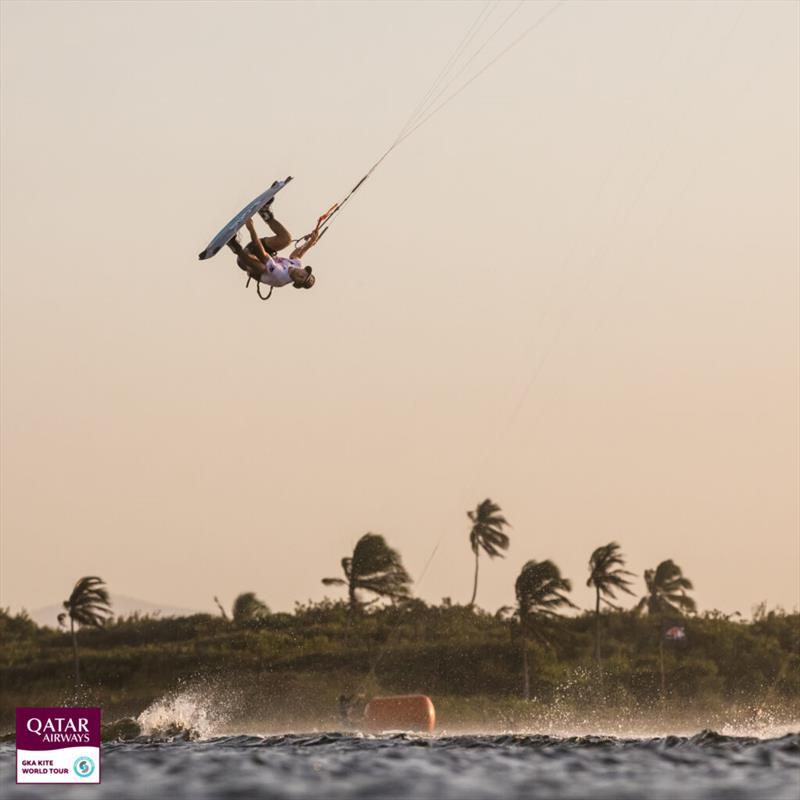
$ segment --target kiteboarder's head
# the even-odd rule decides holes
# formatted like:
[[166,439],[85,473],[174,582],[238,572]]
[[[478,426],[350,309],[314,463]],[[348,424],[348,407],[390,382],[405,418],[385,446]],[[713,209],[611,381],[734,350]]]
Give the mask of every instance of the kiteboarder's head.
[[294,287],[300,289],[302,288],[309,289],[315,284],[315,277],[312,273],[312,269],[309,265],[303,268],[297,267],[293,267],[289,269],[289,274],[292,279]]

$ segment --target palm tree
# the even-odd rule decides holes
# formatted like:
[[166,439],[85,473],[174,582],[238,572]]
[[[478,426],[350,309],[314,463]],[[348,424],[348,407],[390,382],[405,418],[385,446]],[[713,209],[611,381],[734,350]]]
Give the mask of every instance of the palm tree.
[[665,560],[660,563],[655,570],[645,570],[644,577],[647,593],[636,606],[638,611],[646,610],[649,614],[657,617],[659,622],[659,656],[661,697],[665,697],[665,679],[663,637],[662,629],[665,616],[682,616],[686,613],[693,613],[697,610],[695,601],[685,593],[693,588],[693,584],[688,578],[684,577],[681,568],[671,560]]
[[383,536],[368,532],[357,541],[352,557],[345,557],[340,562],[346,579],[336,578],[322,578],[323,585],[344,585],[348,586],[349,611],[351,616],[357,612],[362,605],[368,605],[359,600],[357,592],[369,592],[377,596],[370,603],[376,602],[384,596],[394,600],[403,599],[410,595],[410,577],[403,566],[399,553],[388,546]]
[[86,576],[77,581],[68,599],[63,602],[64,611],[58,615],[58,621],[60,625],[65,625],[65,620],[69,617],[73,648],[75,672],[75,685],[77,690],[80,683],[79,663],[77,643],[77,632],[76,627],[89,626],[102,628],[112,615],[109,595],[104,582],[101,578],[94,576]]
[[561,576],[559,568],[550,560],[539,562],[530,559],[523,567],[515,583],[515,590],[517,602],[517,612],[522,636],[523,670],[523,696],[527,701],[530,697],[530,684],[527,642],[529,635],[549,646],[550,629],[554,620],[560,616],[559,609],[567,607],[577,608],[564,593],[571,591],[571,582]]
[[600,665],[600,610],[601,600],[613,609],[619,608],[608,599],[616,599],[614,591],[619,590],[632,595],[633,591],[629,588],[631,583],[626,576],[633,576],[633,573],[622,568],[625,562],[620,550],[620,545],[614,541],[593,551],[589,562],[590,574],[586,586],[594,586],[596,591],[594,656],[596,664]]
[[475,567],[473,592],[469,607],[474,606],[477,592],[478,580],[479,558],[481,548],[488,554],[490,558],[503,557],[501,550],[507,550],[510,543],[509,537],[504,533],[503,528],[509,524],[502,514],[499,506],[488,498],[477,506],[474,511],[468,511],[467,515],[473,524],[469,536],[470,544],[475,557]]
[[269,614],[269,609],[264,602],[259,599],[253,592],[248,592],[238,595],[234,602],[232,609],[233,622],[245,622],[258,619]]

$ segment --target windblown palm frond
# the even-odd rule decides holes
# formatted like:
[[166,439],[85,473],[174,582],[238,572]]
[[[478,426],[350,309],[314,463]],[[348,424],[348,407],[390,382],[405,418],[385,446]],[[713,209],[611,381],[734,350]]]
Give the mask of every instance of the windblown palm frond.
[[620,545],[614,541],[606,545],[598,548],[591,555],[589,564],[590,572],[586,585],[595,587],[601,600],[613,608],[617,607],[607,598],[616,599],[615,591],[622,591],[633,596],[633,592],[630,588],[631,582],[626,578],[635,574],[623,568],[625,562],[620,550]]
[[518,616],[524,628],[529,627],[539,619],[550,619],[560,616],[559,610],[565,608],[576,608],[575,604],[564,594],[571,591],[571,581],[562,577],[558,568],[551,560],[540,561],[530,560],[523,567],[515,583]]
[[[662,622],[667,616],[682,616],[696,611],[696,602],[685,593],[693,588],[692,582],[683,575],[681,568],[671,560],[665,560],[660,563],[655,570],[650,569],[645,571],[644,576],[647,592],[637,605],[637,611],[646,610],[649,614],[659,617]],[[666,677],[663,635],[659,632],[658,646],[661,696],[665,698],[666,688]]]
[[260,618],[269,615],[269,609],[264,602],[259,599],[253,592],[248,592],[238,595],[234,602],[232,609],[232,615],[234,622],[244,622]]
[[101,578],[94,576],[86,576],[77,581],[68,599],[62,604],[65,611],[58,615],[59,624],[65,624],[67,617],[76,625],[83,626],[102,627],[112,615],[111,606],[109,595],[104,583]]
[[686,613],[694,613],[696,609],[696,604],[693,598],[689,597],[686,592],[693,589],[693,583],[683,575],[681,568],[671,560],[665,560],[660,563],[655,570],[645,570],[644,577],[648,593],[642,598],[637,606],[637,610],[646,610],[649,614],[658,615],[673,615],[680,616]]
[[501,513],[501,508],[488,497],[478,505],[474,511],[468,511],[467,515],[472,524],[469,536],[470,545],[475,557],[475,566],[473,590],[470,606],[474,605],[477,593],[479,561],[479,554],[482,549],[490,558],[503,557],[502,551],[508,550],[510,542],[509,536],[502,529],[510,524]]
[[520,635],[523,665],[523,696],[526,700],[530,698],[530,674],[528,650],[528,640],[532,637],[549,647],[553,647],[551,639],[557,637],[558,631],[555,621],[559,616],[559,609],[575,606],[565,593],[571,591],[571,581],[562,577],[558,568],[551,560],[540,561],[530,560],[523,567],[515,583],[515,591],[517,602],[516,616],[518,621],[517,629]]
[[600,613],[601,601],[611,608],[618,608],[609,598],[616,599],[615,591],[622,591],[629,594],[634,594],[630,588],[631,582],[626,578],[634,574],[623,568],[625,562],[621,553],[619,543],[612,542],[593,551],[589,562],[590,575],[587,581],[587,586],[594,586],[596,593],[594,629],[594,658],[599,667],[601,659],[600,638]]
[[382,536],[368,533],[360,539],[356,545],[350,566],[351,578],[356,583],[356,589],[371,592],[377,595],[396,599],[410,596],[410,578],[402,563],[399,553],[388,545]]
[[508,549],[510,542],[508,535],[504,533],[503,528],[509,524],[505,518],[500,512],[501,508],[488,497],[478,505],[474,511],[468,511],[467,515],[473,523],[469,536],[471,548],[476,555],[481,548],[491,557],[503,557],[502,551]]
[[357,592],[368,592],[376,595],[376,600],[383,597],[397,600],[409,597],[411,579],[404,567],[399,553],[388,545],[383,536],[371,533],[367,533],[358,540],[351,557],[342,558],[341,565],[346,579],[336,578],[322,578],[323,585],[348,585],[351,611],[355,611],[360,604]]
[[80,666],[78,654],[77,631],[82,626],[103,627],[112,615],[110,599],[104,581],[96,576],[85,576],[77,581],[68,599],[63,602],[64,611],[58,615],[58,621],[60,625],[65,625],[68,618],[72,641],[75,672],[75,685],[77,689],[80,684]]
[[321,579],[324,585],[347,585],[350,583],[352,567],[352,558],[348,557],[344,557],[340,562],[344,573],[347,579],[343,579],[334,577]]

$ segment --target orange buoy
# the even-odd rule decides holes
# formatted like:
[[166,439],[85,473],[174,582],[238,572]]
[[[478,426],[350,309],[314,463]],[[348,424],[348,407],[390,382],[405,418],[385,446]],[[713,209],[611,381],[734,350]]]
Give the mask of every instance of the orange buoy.
[[435,710],[431,699],[425,695],[400,695],[398,696],[374,697],[368,703],[364,712],[364,721],[366,729],[375,732],[387,730],[409,730],[421,732],[433,732],[435,725]]

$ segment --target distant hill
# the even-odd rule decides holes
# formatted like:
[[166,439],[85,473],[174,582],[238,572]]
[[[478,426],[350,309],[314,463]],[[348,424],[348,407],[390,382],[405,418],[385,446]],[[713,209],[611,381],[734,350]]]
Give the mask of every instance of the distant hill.
[[[162,617],[191,615],[198,613],[214,613],[207,611],[202,611],[154,603],[138,598],[116,594],[111,594],[111,605],[115,616],[126,616],[135,612],[152,615],[157,614]],[[39,625],[44,625],[52,627],[58,627],[57,616],[63,609],[61,605],[51,605],[29,612],[30,617]]]

